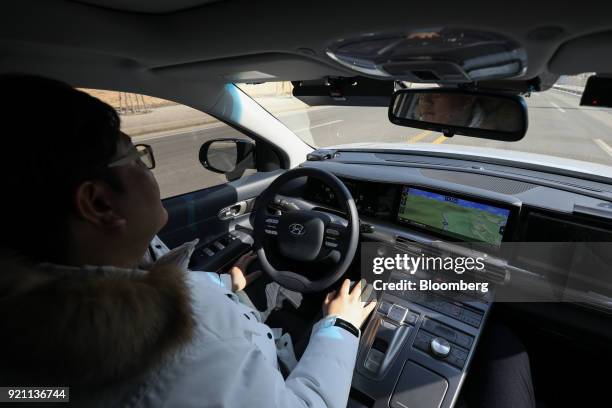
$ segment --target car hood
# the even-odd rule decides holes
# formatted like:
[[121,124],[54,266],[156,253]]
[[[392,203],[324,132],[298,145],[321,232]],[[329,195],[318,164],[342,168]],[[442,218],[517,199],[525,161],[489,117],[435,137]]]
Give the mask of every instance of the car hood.
[[476,161],[487,159],[504,164],[521,164],[533,168],[548,170],[554,169],[563,173],[584,174],[600,179],[604,178],[612,182],[612,166],[547,155],[533,153],[483,147],[454,145],[436,145],[416,143],[408,145],[404,143],[353,143],[325,147],[331,149],[345,150],[349,149],[366,150],[382,150],[392,152],[404,152],[414,154],[432,154]]

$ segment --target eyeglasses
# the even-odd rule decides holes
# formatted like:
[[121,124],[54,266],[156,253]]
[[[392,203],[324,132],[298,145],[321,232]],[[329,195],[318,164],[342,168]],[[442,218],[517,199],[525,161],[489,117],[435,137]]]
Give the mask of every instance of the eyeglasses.
[[135,145],[133,150],[121,158],[113,161],[108,164],[108,167],[115,167],[127,164],[134,160],[138,160],[138,162],[145,166],[150,170],[155,168],[155,161],[152,148],[150,145],[142,144]]

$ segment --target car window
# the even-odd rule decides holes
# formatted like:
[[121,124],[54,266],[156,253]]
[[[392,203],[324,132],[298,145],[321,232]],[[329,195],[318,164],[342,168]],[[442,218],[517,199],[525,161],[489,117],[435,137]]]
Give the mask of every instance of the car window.
[[[389,143],[412,145],[428,145],[427,148],[442,150],[481,148],[491,149],[500,154],[508,150],[520,153],[533,153],[542,155],[553,163],[557,157],[612,166],[612,108],[581,106],[580,99],[590,72],[573,76],[561,76],[551,89],[541,92],[533,92],[525,97],[529,118],[528,132],[523,139],[517,142],[497,141],[458,135],[449,138],[434,131],[398,126],[388,121],[388,107],[370,106],[344,106],[328,105],[310,106],[292,95],[292,83],[239,84],[241,89],[274,115],[306,143],[316,148],[359,143],[374,143],[382,145]],[[404,83],[405,87],[428,88],[433,85]]]
[[[103,90],[81,89],[114,107],[120,115],[122,131],[131,137],[134,144],[139,143],[152,145],[156,164],[153,172],[160,186],[162,198],[167,198],[226,183],[227,179],[225,175],[209,171],[202,166],[198,159],[199,150],[203,143],[211,139],[226,138],[249,139],[247,136],[213,117],[193,108],[174,102],[149,96],[131,93]],[[255,170],[248,169],[241,175],[244,177],[253,174]]]

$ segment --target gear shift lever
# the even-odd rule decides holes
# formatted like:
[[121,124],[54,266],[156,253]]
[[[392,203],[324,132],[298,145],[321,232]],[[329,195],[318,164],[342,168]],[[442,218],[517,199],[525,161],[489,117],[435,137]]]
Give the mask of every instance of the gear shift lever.
[[[407,309],[402,307],[392,314],[390,313],[386,314],[391,316],[391,321],[378,314],[371,321],[367,329],[374,330],[374,333],[371,344],[367,345],[363,366],[371,375],[373,374],[378,377],[382,377],[395,358],[401,350],[406,339],[410,333],[411,327],[403,324],[404,319],[408,313]],[[396,321],[395,316],[399,317],[400,313],[402,318]]]

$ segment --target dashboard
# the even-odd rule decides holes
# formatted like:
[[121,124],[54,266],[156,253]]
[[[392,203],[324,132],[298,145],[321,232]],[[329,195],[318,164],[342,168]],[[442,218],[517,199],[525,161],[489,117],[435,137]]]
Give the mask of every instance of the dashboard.
[[[512,235],[511,224],[520,207],[477,198],[468,198],[460,194],[420,187],[359,181],[343,178],[341,179],[352,194],[360,214],[405,225],[456,241],[478,242],[493,248],[499,248],[503,240]],[[310,179],[307,185],[304,198],[336,208],[340,208],[334,193],[329,187],[315,179]]]
[[[371,182],[366,182],[340,177],[341,181],[346,185],[354,199],[359,214],[386,220],[392,219],[397,210],[399,196],[398,186],[390,184]],[[337,199],[335,194],[331,188],[325,184],[315,179],[309,179],[305,188],[304,198],[318,203],[336,208],[340,208],[340,204]]]
[[[376,232],[369,237],[390,242],[420,242],[426,245],[433,242],[464,244],[490,255],[490,259],[502,265],[501,269],[492,268],[491,279],[499,281],[508,280],[512,273],[518,283],[521,276],[528,276],[531,283],[537,276],[545,286],[559,288],[568,295],[581,297],[581,301],[591,302],[612,312],[612,285],[608,284],[607,265],[612,264],[608,243],[612,243],[612,218],[597,216],[587,210],[594,207],[587,197],[545,189],[539,192],[535,186],[523,193],[504,196],[483,191],[480,195],[461,191],[461,185],[439,187],[426,184],[421,180],[408,184],[355,179],[340,175],[340,179],[347,186],[355,201],[361,220]],[[308,179],[301,197],[317,206],[342,212],[342,207],[331,189],[316,179]],[[554,205],[561,207],[566,199],[574,199],[570,211],[560,208],[555,209]],[[599,260],[599,265],[589,264],[577,260],[586,256]],[[580,242],[590,242],[588,253],[575,244]],[[606,203],[592,200],[598,204]]]
[[[432,255],[481,254],[487,255],[485,273],[474,278],[489,280],[493,289],[485,295],[469,292],[453,293],[438,291],[420,292],[411,290],[384,292],[375,313],[363,331],[348,407],[401,408],[412,406],[445,408],[454,406],[482,331],[494,301],[531,302],[533,293],[553,296],[537,301],[578,304],[582,308],[612,313],[612,250],[612,185],[502,166],[483,167],[480,163],[459,160],[381,153],[352,151],[331,155],[329,159],[307,162],[302,165],[321,168],[337,175],[350,191],[358,210],[361,226],[361,243],[390,245],[394,250],[420,256],[430,250]],[[315,178],[309,178],[289,196],[298,200],[301,207],[339,213],[344,211],[333,190]],[[441,271],[435,271],[426,277],[438,282],[457,282],[458,276]],[[392,270],[388,282],[398,283],[406,279],[405,272]],[[517,298],[506,300],[507,293],[522,294],[528,292],[527,301]],[[606,324],[591,328],[601,334]],[[573,326],[580,327],[584,320],[574,319]],[[568,324],[567,315],[562,313],[563,324]],[[466,272],[459,279],[472,279]],[[542,303],[534,304],[537,311]]]

